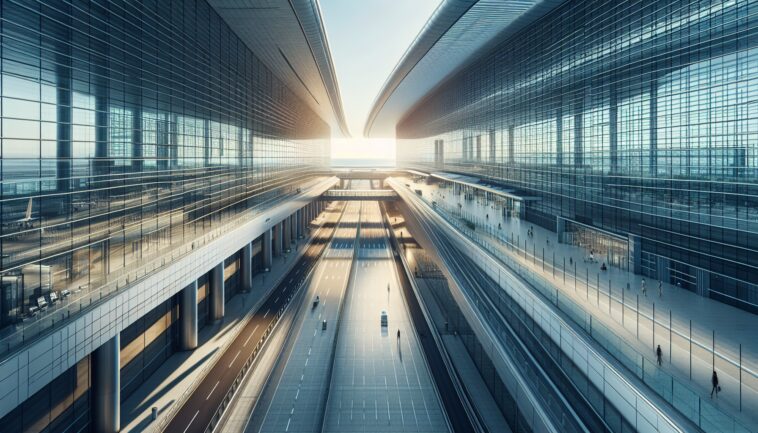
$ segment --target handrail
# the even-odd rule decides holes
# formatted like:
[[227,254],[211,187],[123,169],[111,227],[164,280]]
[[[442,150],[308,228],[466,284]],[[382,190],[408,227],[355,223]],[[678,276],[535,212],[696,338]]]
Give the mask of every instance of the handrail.
[[[135,268],[123,268],[108,274],[108,280],[96,288],[87,288],[84,284],[80,286],[78,291],[45,312],[43,317],[38,317],[32,322],[27,324],[0,339],[0,362],[15,350],[57,329],[75,316],[79,316],[97,306],[99,302],[131,287],[154,273],[184,257],[188,256],[197,248],[203,247],[222,235],[240,227],[244,223],[250,221],[259,215],[272,204],[282,201],[282,196],[273,196],[258,204],[252,211],[242,212],[226,221],[222,226],[208,231],[196,238],[187,240],[180,244],[169,245],[165,248],[156,250],[154,255],[144,260]],[[335,178],[327,178],[310,186],[306,191],[296,195],[303,195],[311,191],[333,184]],[[70,310],[76,307],[78,303],[78,309]]]
[[[535,356],[527,347],[522,337],[497,307],[489,295],[478,290],[461,290],[462,296],[467,299],[479,322],[493,338],[498,349],[502,352],[502,360],[516,366],[511,368],[522,389],[528,396],[545,427],[551,431],[568,431],[565,422],[565,415],[562,411],[560,415],[554,412],[554,404],[558,404],[566,410],[576,422],[572,431],[589,431],[587,426],[568,402],[564,394],[553,381],[543,366],[536,360]],[[449,244],[451,238],[445,234],[433,233],[434,224],[419,220],[422,225],[427,223],[430,227],[423,227],[434,244],[443,259],[450,268],[448,275],[458,287],[475,287],[480,282],[460,269],[453,269],[452,265],[458,266],[460,252],[451,244],[446,245],[440,236],[444,236]],[[540,384],[528,380],[542,378],[542,384],[554,393],[549,396],[539,393]],[[411,199],[406,201],[415,211],[428,216],[427,209],[421,207]],[[515,344],[507,344],[508,340],[503,341],[502,332],[507,333]],[[497,321],[489,321],[484,318],[493,314],[497,317]],[[530,374],[538,377],[530,377]]]
[[[697,414],[693,414],[682,411],[685,406],[690,407],[690,402],[685,402],[680,395],[675,403],[654,387],[644,387],[653,391],[655,395],[672,404],[678,409],[677,413],[683,416],[706,431],[722,431],[728,425],[729,431],[740,432],[751,432],[733,417],[701,399],[698,394],[681,384],[670,376],[672,384],[689,393],[698,399],[696,404]],[[614,344],[625,344],[617,338],[613,340],[600,341],[597,332],[591,332],[598,328],[598,324],[592,322],[592,315],[588,313],[571,299],[566,298],[554,299],[558,292],[553,289],[542,289],[536,275],[527,271],[520,277],[527,281],[527,285],[540,291],[544,299],[534,297],[532,291],[526,292],[534,299],[545,305],[546,300],[554,304],[546,311],[552,315],[557,314],[551,310],[556,307],[563,314],[568,315],[577,326],[587,331],[587,317],[589,317],[589,338],[598,343],[606,350],[620,354],[619,350],[615,348]],[[431,207],[420,197],[407,193],[406,195],[419,200],[453,230],[459,231],[463,235],[458,240],[473,248],[474,253],[483,254],[485,259],[498,267],[505,265],[504,271],[508,274],[521,271],[518,263],[508,264],[508,258],[489,250],[489,244],[483,243],[471,230],[467,230],[463,223],[454,219],[438,206]],[[612,365],[590,345],[589,350],[601,360],[603,364],[616,374],[638,397],[642,399],[660,415],[672,422],[670,416],[666,415],[634,386]],[[634,379],[641,378],[643,383],[647,384],[643,377],[639,377],[638,369],[624,364],[624,359],[614,355],[613,359],[634,373]],[[584,320],[578,321],[574,316],[577,310],[584,314]],[[402,188],[399,182],[391,178],[388,182],[396,188]],[[555,316],[559,322],[564,323],[571,331],[571,327],[559,316]],[[638,355],[643,361],[643,375],[645,357]],[[628,351],[638,352],[629,346]],[[704,409],[710,407],[710,412]],[[716,416],[713,420],[708,418]],[[510,290],[505,286],[506,291]]]

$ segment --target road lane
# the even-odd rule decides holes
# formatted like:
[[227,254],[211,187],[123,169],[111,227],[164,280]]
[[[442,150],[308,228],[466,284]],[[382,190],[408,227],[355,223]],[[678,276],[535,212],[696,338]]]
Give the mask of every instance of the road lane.
[[342,211],[330,212],[326,221],[316,234],[306,252],[292,270],[290,279],[281,282],[251,318],[226,351],[217,361],[212,368],[168,424],[165,431],[172,432],[198,433],[203,432],[240,371],[243,361],[234,362],[237,357],[246,360],[254,351],[257,343],[274,319],[272,311],[276,312],[284,306],[300,282],[317,262],[335,231],[335,225]]

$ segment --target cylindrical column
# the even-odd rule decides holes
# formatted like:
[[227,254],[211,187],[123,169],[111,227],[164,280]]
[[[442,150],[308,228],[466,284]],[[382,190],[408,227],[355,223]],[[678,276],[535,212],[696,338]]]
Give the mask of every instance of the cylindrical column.
[[294,243],[298,242],[297,241],[297,236],[298,238],[297,229],[298,226],[297,221],[297,212],[296,212],[289,216],[290,223],[291,235],[291,241]]
[[271,269],[272,263],[272,229],[267,229],[263,235],[263,243],[262,247],[263,259],[263,265],[265,269]]
[[120,335],[116,334],[115,336],[96,349],[91,355],[92,377],[92,428],[95,433],[115,433],[120,431]]
[[278,257],[282,254],[281,247],[282,244],[281,239],[281,224],[275,224],[272,228],[272,238],[273,240],[272,245],[273,253],[273,257]]
[[253,287],[252,259],[252,243],[248,243],[242,248],[241,261],[241,280],[242,278],[241,290],[246,293],[252,291]]
[[224,263],[222,262],[212,268],[209,274],[209,307],[210,321],[220,321],[224,316],[225,310],[224,299]]
[[282,221],[283,235],[283,243],[284,241],[283,247],[285,252],[290,250],[291,238],[291,217],[287,217]]
[[192,350],[196,348],[198,344],[198,310],[197,306],[198,300],[198,285],[196,280],[182,290],[180,294],[180,317],[179,340],[180,350]]
[[305,231],[305,212],[303,208],[301,208],[296,212],[297,224],[297,237],[301,239],[304,235]]

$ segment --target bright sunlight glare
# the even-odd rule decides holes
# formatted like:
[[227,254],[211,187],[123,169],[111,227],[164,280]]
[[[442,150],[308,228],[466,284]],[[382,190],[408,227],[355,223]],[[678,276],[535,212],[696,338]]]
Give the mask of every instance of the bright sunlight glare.
[[358,167],[362,166],[383,167],[395,167],[395,161],[396,151],[394,138],[335,138],[333,137],[331,141],[331,165],[334,167]]

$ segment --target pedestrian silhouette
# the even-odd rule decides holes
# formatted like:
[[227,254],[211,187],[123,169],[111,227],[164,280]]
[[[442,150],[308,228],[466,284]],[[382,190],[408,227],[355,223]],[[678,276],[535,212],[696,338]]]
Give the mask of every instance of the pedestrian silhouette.
[[641,282],[641,290],[644,296],[646,296],[647,292],[646,286],[646,282],[644,278],[643,278]]
[[400,331],[398,328],[397,334],[397,338],[399,341],[400,337]]
[[714,392],[716,393],[716,397],[718,397],[718,392],[720,392],[720,389],[718,377],[716,372],[714,369],[713,374],[711,380],[712,386],[712,390],[710,395],[712,399],[713,397]]
[[660,345],[658,345],[656,351],[657,362],[660,367],[662,364],[662,351]]

